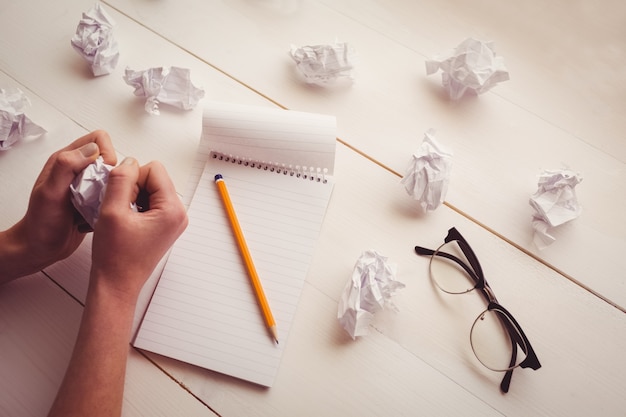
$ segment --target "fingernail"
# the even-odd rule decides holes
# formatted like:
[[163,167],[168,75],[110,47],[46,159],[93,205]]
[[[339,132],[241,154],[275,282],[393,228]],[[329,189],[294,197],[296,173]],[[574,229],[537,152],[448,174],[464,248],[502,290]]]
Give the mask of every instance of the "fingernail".
[[81,153],[84,157],[90,157],[97,153],[99,149],[95,142],[91,142],[87,144],[79,148],[79,149]]
[[132,157],[126,157],[122,162],[121,164],[126,165],[133,165],[135,163],[135,159]]

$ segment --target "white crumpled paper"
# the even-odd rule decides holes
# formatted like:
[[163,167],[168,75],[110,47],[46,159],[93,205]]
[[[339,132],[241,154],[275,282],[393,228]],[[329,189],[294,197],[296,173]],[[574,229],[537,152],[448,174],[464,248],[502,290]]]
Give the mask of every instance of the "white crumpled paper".
[[126,68],[124,78],[127,84],[135,88],[134,93],[137,96],[146,98],[145,109],[149,114],[160,115],[159,103],[164,103],[185,110],[189,110],[195,107],[199,101],[205,94],[204,90],[193,85],[191,81],[189,69],[174,67],[169,68],[160,67],[140,71],[136,71]]
[[102,157],[98,157],[95,162],[86,167],[74,180],[70,186],[72,204],[92,228],[94,228],[99,216],[100,208],[102,202],[105,194],[109,174],[114,167],[110,165],[105,164]]
[[0,89],[0,151],[8,150],[14,144],[21,139],[38,137],[46,133],[46,130],[31,121],[24,113],[24,108],[31,104],[28,98],[19,88],[10,88],[8,89]]
[[338,321],[354,340],[358,336],[363,336],[369,334],[369,325],[376,311],[386,307],[398,310],[390,300],[397,289],[405,288],[405,284],[395,280],[396,265],[388,262],[387,258],[372,250],[368,250],[362,253],[356,263],[351,279],[345,287],[338,304]]
[[538,248],[542,249],[553,243],[555,239],[550,233],[550,229],[559,226],[576,218],[580,215],[582,208],[578,203],[575,188],[582,180],[581,176],[570,170],[544,170],[540,176],[538,183],[538,189],[531,197],[529,202],[535,211],[532,221],[532,226],[535,231],[533,241]]
[[75,35],[71,38],[71,44],[76,51],[90,64],[94,76],[99,76],[111,73],[115,68],[118,62],[119,56],[118,45],[113,35],[114,20],[109,16],[99,3],[96,3],[88,12],[84,13],[77,27]]
[[447,193],[452,166],[452,154],[440,145],[435,138],[435,130],[429,129],[425,134],[423,141],[418,151],[414,153],[409,163],[405,174],[401,181],[405,188],[408,194],[418,201],[423,210],[434,210],[440,206],[444,201]]
[[467,92],[478,94],[484,93],[500,82],[508,80],[509,76],[502,57],[496,56],[493,42],[483,42],[472,38],[468,38],[456,47],[452,53],[444,56],[436,56],[426,62],[427,75],[434,74],[437,70],[442,69],[442,82],[452,100],[458,100]]
[[[102,157],[98,157],[94,162],[86,167],[74,180],[70,186],[71,200],[74,206],[91,227],[93,229],[98,221],[101,205],[104,198],[110,172],[115,168],[105,163]],[[134,202],[129,205],[133,211],[138,211],[137,205]]]
[[352,79],[353,62],[354,52],[347,43],[336,43],[325,45],[306,46],[298,47],[292,46],[290,52],[292,59],[296,62],[296,66],[306,83],[324,86],[329,84],[340,78]]

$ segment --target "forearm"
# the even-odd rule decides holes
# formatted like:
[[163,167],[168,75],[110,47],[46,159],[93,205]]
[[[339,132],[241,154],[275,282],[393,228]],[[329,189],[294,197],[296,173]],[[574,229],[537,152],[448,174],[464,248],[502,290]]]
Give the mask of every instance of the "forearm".
[[29,257],[27,244],[20,230],[20,222],[9,229],[5,231],[0,232],[0,285],[17,278],[37,272],[38,270],[36,266],[32,264],[32,257]]
[[86,304],[75,347],[66,374],[51,410],[49,416],[87,416],[93,417],[106,416],[117,416],[121,414],[127,358],[136,298],[120,297],[120,294],[113,291],[102,280],[92,277],[87,297]]

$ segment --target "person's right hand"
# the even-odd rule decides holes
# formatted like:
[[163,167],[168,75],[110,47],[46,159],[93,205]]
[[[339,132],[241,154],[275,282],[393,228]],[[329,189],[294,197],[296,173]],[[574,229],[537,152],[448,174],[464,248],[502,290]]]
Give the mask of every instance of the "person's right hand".
[[[186,212],[164,167],[159,162],[152,162],[140,168],[135,158],[126,158],[120,165],[111,171],[98,222],[95,226],[92,253],[92,265],[91,280],[96,280],[131,303],[135,302],[143,285],[160,260],[186,227],[188,222]],[[136,212],[131,209],[131,203],[135,203],[140,195],[145,196],[148,210]]]

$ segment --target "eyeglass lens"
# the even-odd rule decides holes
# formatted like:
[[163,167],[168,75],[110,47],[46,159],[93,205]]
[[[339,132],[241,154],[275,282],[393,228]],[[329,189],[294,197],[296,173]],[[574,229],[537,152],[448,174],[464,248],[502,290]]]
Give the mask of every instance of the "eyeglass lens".
[[[480,314],[473,324],[470,335],[470,342],[475,355],[484,366],[495,371],[505,371],[517,367],[526,357],[527,348],[517,349],[515,345],[516,341],[512,340],[511,332],[516,333],[515,326],[510,321],[508,317],[498,310],[494,309],[492,310],[487,310]],[[523,343],[520,337],[516,337],[519,342]]]
[[[451,241],[439,247],[432,256],[430,262],[430,272],[431,278],[434,282],[442,291],[452,294],[462,294],[473,290],[478,282],[463,267],[468,267],[469,263],[459,245],[457,241]],[[456,259],[450,259],[451,256]]]

